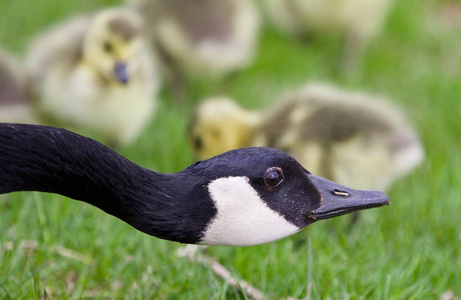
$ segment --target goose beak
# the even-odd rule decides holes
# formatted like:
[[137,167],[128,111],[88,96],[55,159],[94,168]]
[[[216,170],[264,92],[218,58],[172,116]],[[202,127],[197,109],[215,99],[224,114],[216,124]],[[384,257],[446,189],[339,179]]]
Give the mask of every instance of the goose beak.
[[357,190],[346,187],[321,177],[316,176],[312,174],[307,174],[308,177],[318,190],[322,197],[321,203],[320,207],[310,213],[309,218],[316,220],[326,219],[342,215],[361,210],[388,205],[390,204],[390,200],[385,193],[378,191]]
[[127,84],[129,80],[126,63],[122,62],[118,62],[115,66],[113,72],[118,81],[123,84]]

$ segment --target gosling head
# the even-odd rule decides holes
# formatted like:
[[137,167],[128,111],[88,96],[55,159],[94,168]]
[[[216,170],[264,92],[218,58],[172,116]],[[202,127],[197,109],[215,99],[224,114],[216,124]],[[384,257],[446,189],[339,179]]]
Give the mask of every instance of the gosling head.
[[145,45],[141,36],[141,19],[136,13],[128,10],[118,9],[111,9],[99,13],[94,19],[85,39],[83,49],[83,60],[92,67],[97,74],[107,82],[117,84],[128,84],[133,76],[137,71],[140,63],[136,60],[145,49]]
[[203,101],[197,108],[192,117],[189,132],[189,142],[197,158],[201,160],[212,157],[230,150],[251,146],[255,127],[259,124],[260,116],[258,113],[248,111],[240,107],[232,99],[221,97],[219,98],[211,98]]
[[385,194],[381,192],[356,190],[348,188],[314,175],[305,170],[294,158],[278,150],[269,148],[246,148],[228,152],[206,161],[201,162],[192,166],[184,171],[190,174],[199,175],[201,179],[195,179],[202,187],[207,198],[214,208],[201,232],[199,244],[244,246],[260,244],[280,239],[295,233],[316,221],[333,217],[368,208],[389,204],[389,200]]

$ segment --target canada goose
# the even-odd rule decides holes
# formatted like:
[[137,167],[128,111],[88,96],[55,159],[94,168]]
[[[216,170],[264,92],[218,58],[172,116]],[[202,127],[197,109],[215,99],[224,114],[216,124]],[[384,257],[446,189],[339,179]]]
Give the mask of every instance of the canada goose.
[[24,73],[21,67],[14,57],[0,48],[0,122],[12,122],[23,123],[32,122],[33,118],[28,99],[27,90],[24,78]]
[[149,48],[141,34],[141,17],[134,12],[124,9],[109,9],[93,15],[76,18],[59,25],[39,36],[32,45],[28,55],[27,67],[28,79],[36,96],[36,108],[45,121],[62,126],[70,127],[96,134],[115,144],[124,144],[132,142],[140,133],[152,116],[155,108],[155,97],[160,84],[155,65],[155,61]]
[[190,131],[191,145],[200,160],[233,149],[252,146],[274,147],[287,152],[315,174],[354,188],[371,189],[386,189],[396,179],[406,174],[420,163],[424,155],[422,147],[413,129],[408,125],[399,111],[378,97],[370,95],[345,91],[326,84],[309,84],[283,97],[278,105],[266,112],[249,112],[239,107],[229,99],[211,99],[200,104],[194,115]]
[[326,219],[355,211],[389,204],[389,200],[383,192],[354,190],[308,173],[296,160],[279,150],[268,148],[247,148],[228,152],[208,160],[196,163],[182,171],[172,174],[157,173],[138,166],[96,141],[62,129],[37,125],[11,124],[0,124],[0,194],[18,191],[38,191],[59,194],[94,205],[107,213],[117,217],[141,231],[159,238],[185,243],[197,244],[243,246],[265,243],[291,235],[317,220]]
[[345,38],[345,43],[343,59],[343,65],[346,70],[355,67],[363,53],[368,41],[378,33],[382,27],[393,0],[264,0],[268,14],[274,25],[281,30],[293,35],[299,36],[303,36],[311,34],[320,34],[330,32],[335,32],[344,34]]
[[138,0],[132,1],[144,18],[147,33],[150,37],[164,59],[170,71],[177,72],[173,76],[185,75],[186,77],[205,78],[219,78],[233,71],[238,70],[248,65],[254,54],[258,38],[260,19],[256,6],[251,0],[197,0],[192,2],[185,0]]

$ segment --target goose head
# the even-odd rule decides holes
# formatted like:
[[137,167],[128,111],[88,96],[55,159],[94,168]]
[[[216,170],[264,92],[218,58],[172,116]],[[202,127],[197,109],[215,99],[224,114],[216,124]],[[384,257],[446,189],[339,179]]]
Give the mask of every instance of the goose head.
[[83,60],[106,82],[123,85],[129,84],[132,78],[140,66],[137,58],[142,56],[145,49],[145,45],[141,35],[141,19],[136,13],[128,10],[118,9],[113,9],[99,13],[95,18],[84,41],[83,50]]
[[261,118],[261,114],[243,109],[232,100],[224,97],[205,99],[196,109],[192,116],[189,131],[189,142],[197,158],[201,160],[206,159],[225,152],[229,150],[241,148],[250,146],[252,143],[254,131],[260,122]]
[[326,219],[364,209],[389,204],[389,198],[382,192],[355,190],[314,175],[303,168],[295,159],[281,151],[270,148],[245,148],[227,152],[206,161],[197,163],[184,171],[195,183],[196,188],[203,189],[201,193],[207,198],[212,208],[208,221],[203,228],[198,243],[210,245],[225,245],[244,246],[260,244],[280,239],[295,233],[318,220]]

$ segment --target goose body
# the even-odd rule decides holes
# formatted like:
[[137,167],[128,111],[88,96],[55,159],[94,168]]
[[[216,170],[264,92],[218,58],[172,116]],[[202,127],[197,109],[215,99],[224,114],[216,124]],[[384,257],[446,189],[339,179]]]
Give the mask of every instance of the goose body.
[[221,77],[233,71],[238,70],[248,65],[253,57],[257,43],[260,24],[258,12],[255,4],[248,0],[200,0],[196,1],[174,0],[165,1],[159,0],[137,0],[136,6],[145,19],[146,32],[162,55],[168,67],[188,77],[209,78]]
[[141,231],[160,238],[184,243],[218,245],[245,246],[269,242],[293,234],[317,220],[325,219],[362,209],[389,204],[387,196],[380,192],[353,190],[309,173],[295,159],[280,151],[268,148],[249,148],[231,151],[208,160],[196,163],[178,173],[164,174],[150,171],[135,164],[95,141],[63,129],[36,125],[0,124],[0,194],[18,191],[38,191],[59,194],[94,205],[109,214],[116,216]]
[[129,143],[135,140],[152,116],[155,110],[156,96],[159,86],[159,79],[150,49],[141,34],[141,19],[136,13],[123,9],[109,9],[93,15],[79,17],[58,25],[37,38],[29,51],[27,62],[27,74],[36,98],[36,108],[45,121],[95,134],[117,144]]
[[24,71],[20,65],[12,55],[0,49],[0,122],[14,122],[23,123],[32,122],[33,119],[27,92],[27,89],[24,76]]
[[191,140],[198,157],[203,159],[231,149],[252,146],[263,146],[281,149],[296,158],[302,165],[316,174],[355,188],[372,189],[386,189],[395,180],[406,174],[420,163],[423,157],[423,150],[416,134],[398,110],[378,97],[360,93],[349,92],[324,84],[310,84],[283,97],[274,108],[266,112],[248,112],[238,106],[229,99],[212,99],[201,104],[196,112],[191,131]]

